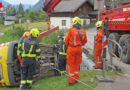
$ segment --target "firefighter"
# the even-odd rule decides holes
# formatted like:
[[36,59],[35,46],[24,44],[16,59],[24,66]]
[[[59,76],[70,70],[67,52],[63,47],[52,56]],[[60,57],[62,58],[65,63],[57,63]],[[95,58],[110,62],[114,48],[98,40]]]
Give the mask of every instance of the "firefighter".
[[65,42],[67,47],[67,69],[69,76],[69,81],[68,85],[74,85],[77,81],[75,79],[79,80],[77,79],[79,79],[79,67],[81,63],[82,53],[82,46],[86,44],[87,43],[87,39],[86,32],[82,27],[81,29],[81,19],[78,17],[76,17],[72,19],[72,23],[73,27],[69,29],[67,34],[65,38]]
[[58,62],[59,68],[64,74],[64,72],[66,69],[66,60],[67,52],[67,48],[65,44],[64,37],[63,39],[62,35],[59,35],[58,38],[59,47],[58,50],[59,55],[58,56]]
[[22,50],[21,54],[22,58],[21,73],[21,83],[20,88],[21,90],[25,90],[26,88],[31,89],[33,80],[33,76],[35,72],[36,64],[36,59],[37,61],[40,57],[40,51],[39,44],[36,40],[36,39],[39,35],[40,33],[38,29],[37,28],[33,28],[35,29],[32,29],[29,36],[23,40],[23,42],[21,46],[22,47],[21,52]]
[[22,64],[22,60],[20,56],[21,55],[21,51],[20,50],[22,42],[23,42],[24,38],[27,38],[30,34],[30,32],[25,32],[21,38],[20,39],[18,43],[17,56],[18,59],[20,63],[20,66]]
[[94,54],[95,64],[95,68],[97,68],[101,69],[102,67],[102,55],[101,57],[102,53],[102,50],[103,46],[102,48],[103,44],[102,45],[103,41],[102,40],[103,36],[103,32],[102,28],[103,24],[102,21],[98,21],[96,24],[97,30],[97,34],[95,40],[95,49]]

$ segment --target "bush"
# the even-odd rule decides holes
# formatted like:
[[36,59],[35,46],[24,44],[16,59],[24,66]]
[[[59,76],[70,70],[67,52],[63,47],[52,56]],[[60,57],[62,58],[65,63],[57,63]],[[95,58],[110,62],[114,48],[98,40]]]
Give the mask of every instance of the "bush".
[[40,43],[47,44],[56,44],[58,39],[57,40],[57,36],[56,32],[54,32],[46,36],[39,40]]
[[13,26],[11,30],[7,30],[4,34],[8,36],[16,37],[20,38],[23,34],[24,32],[24,28],[20,26],[17,27]]
[[1,35],[0,38],[0,43],[11,42],[9,41],[19,40],[21,36],[22,36],[24,32],[24,28],[19,26],[17,27],[13,26],[12,29],[7,30],[2,37]]

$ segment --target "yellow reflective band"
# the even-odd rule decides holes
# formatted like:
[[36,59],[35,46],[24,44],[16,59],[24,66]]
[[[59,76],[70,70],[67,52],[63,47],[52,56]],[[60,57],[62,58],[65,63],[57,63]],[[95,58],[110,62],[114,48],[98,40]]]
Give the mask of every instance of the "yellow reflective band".
[[36,49],[36,52],[40,52],[41,50],[40,49]]
[[22,45],[23,55],[25,52],[24,47],[24,43],[22,43]]
[[31,45],[29,52],[29,54],[31,54],[33,47],[33,45]]
[[20,48],[21,47],[21,43],[19,43]]
[[63,43],[63,49],[62,47],[64,54],[65,52],[65,45]]
[[58,42],[62,41],[60,40],[62,39],[58,40]]
[[37,56],[38,60],[40,57],[41,56]]
[[22,57],[36,57],[36,54],[22,54]]
[[34,80],[26,80],[28,81],[26,82],[31,84],[33,81]]
[[21,84],[26,84],[26,80],[21,80]]
[[21,51],[19,50],[17,50],[17,55],[20,55]]
[[61,52],[58,53],[62,55],[67,55],[67,53]]
[[73,73],[69,73],[69,76],[73,76],[75,74]]
[[19,50],[17,50],[17,53],[21,53],[21,51]]

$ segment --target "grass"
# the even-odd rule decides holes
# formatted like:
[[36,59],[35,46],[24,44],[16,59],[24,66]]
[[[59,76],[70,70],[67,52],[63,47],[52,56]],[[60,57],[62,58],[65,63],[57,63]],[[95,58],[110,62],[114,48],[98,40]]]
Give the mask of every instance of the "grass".
[[[90,88],[85,86],[86,85],[84,85],[80,83],[78,83],[72,86],[68,86],[66,85],[68,81],[68,77],[64,75],[62,76],[56,76],[50,77],[43,79],[42,79],[38,81],[33,85],[33,89],[31,90],[94,90]],[[95,75],[100,75],[103,73],[99,71],[97,71],[91,70],[93,71],[87,70],[83,70],[85,71],[80,71],[80,80],[89,85],[92,87],[96,88],[96,87],[98,84],[98,82],[95,77],[97,76]],[[0,90],[19,90],[19,87],[0,87]],[[107,72],[107,76],[108,75],[114,76],[116,74],[113,72]]]
[[[28,30],[33,29],[31,28],[35,28],[42,29],[42,31],[47,29],[47,27],[48,27],[46,22],[32,22],[34,23],[29,23],[28,26]],[[17,26],[15,27],[21,26],[25,28],[26,31],[27,27],[27,24],[25,23],[21,23],[23,24],[16,24],[8,26],[6,26],[0,25],[0,29],[1,27],[0,32],[0,33],[4,33],[6,31],[11,29],[13,25],[14,26]]]
[[[0,28],[0,32],[4,33],[4,35],[2,36],[0,36],[0,43],[3,43],[13,41],[18,41],[24,32],[25,31],[29,31],[27,30],[26,29],[26,23],[22,23],[24,24],[17,24],[9,26],[5,26],[7,27],[0,25],[1,30]],[[45,44],[53,44],[57,43],[57,36],[56,32],[54,32],[46,36],[39,40],[40,43]],[[33,28],[37,28],[42,32],[46,30],[47,30],[48,26],[46,22],[33,22],[32,24],[31,22],[28,26],[28,29],[31,30]],[[24,31],[22,29],[21,32],[18,28],[17,30],[18,26],[21,30],[23,27]]]

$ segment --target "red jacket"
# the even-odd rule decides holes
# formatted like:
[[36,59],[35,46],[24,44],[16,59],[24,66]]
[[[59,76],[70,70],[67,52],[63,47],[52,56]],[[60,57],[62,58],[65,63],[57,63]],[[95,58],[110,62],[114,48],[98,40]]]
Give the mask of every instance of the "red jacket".
[[[86,44],[87,43],[87,39],[86,32],[83,28],[79,30],[76,30],[78,29],[73,27],[69,29],[68,32],[68,33],[65,39],[65,42],[67,46],[75,46],[73,47],[77,46],[81,46]],[[82,42],[79,35],[79,31],[80,33],[82,38]]]

